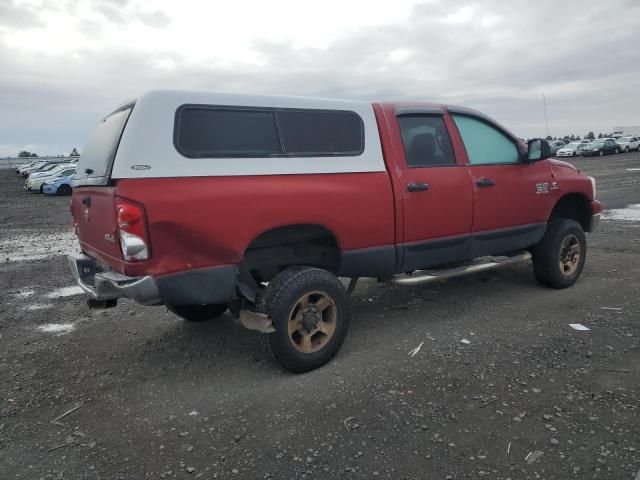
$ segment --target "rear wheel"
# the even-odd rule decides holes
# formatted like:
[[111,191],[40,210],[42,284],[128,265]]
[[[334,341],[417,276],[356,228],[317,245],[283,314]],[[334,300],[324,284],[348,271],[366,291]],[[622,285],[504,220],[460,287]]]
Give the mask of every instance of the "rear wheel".
[[309,371],[319,367],[330,361],[339,350],[346,336],[350,321],[350,310],[349,299],[344,287],[337,277],[325,270],[313,267],[292,267],[278,274],[268,285],[260,296],[257,307],[257,311],[269,315],[276,331],[266,337],[269,348],[274,358],[284,369],[297,373]]
[[69,195],[73,192],[70,186],[71,185],[63,184],[58,187],[57,192],[58,195]]
[[167,305],[168,310],[180,317],[188,321],[195,322],[201,322],[217,318],[227,311],[227,305],[223,304],[209,304],[207,305],[183,305],[175,306]]
[[629,148],[628,145],[625,149],[625,153],[628,153],[629,152]]
[[562,289],[572,286],[578,279],[583,269],[586,257],[586,240],[584,232],[580,224],[574,220],[566,219],[553,219],[548,224],[545,234],[539,244],[534,247],[532,252],[534,272],[538,281],[543,284],[552,288]]

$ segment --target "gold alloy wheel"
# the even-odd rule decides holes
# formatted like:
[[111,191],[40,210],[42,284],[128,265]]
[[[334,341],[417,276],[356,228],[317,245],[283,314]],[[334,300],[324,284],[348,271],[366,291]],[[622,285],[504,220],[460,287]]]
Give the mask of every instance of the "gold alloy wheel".
[[331,339],[335,331],[337,316],[337,308],[334,301],[327,293],[320,291],[315,291],[305,294],[296,302],[289,315],[288,328],[289,339],[294,347],[302,353],[313,353],[322,349]]
[[581,247],[578,239],[575,235],[571,234],[564,238],[561,244],[559,262],[560,270],[564,276],[570,276],[574,274],[580,262],[581,256]]

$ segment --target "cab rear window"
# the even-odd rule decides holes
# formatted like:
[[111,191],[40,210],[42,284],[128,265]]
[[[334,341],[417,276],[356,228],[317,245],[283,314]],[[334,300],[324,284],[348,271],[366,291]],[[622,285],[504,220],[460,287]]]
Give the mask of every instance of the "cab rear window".
[[191,158],[206,157],[263,157],[296,156],[351,156],[360,155],[364,149],[364,128],[362,120],[355,112],[338,110],[288,109],[200,106],[184,105],[177,110],[174,131],[174,145],[183,156]]

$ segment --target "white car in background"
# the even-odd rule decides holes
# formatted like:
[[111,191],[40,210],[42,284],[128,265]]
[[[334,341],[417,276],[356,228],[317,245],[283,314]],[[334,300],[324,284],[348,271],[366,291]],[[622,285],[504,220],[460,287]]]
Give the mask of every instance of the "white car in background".
[[587,146],[580,141],[573,141],[566,145],[565,145],[558,150],[555,155],[557,157],[574,157],[582,154],[582,147]]
[[620,145],[621,151],[628,152],[631,150],[636,150],[640,151],[640,138],[636,136],[624,136],[616,139],[616,144]]
[[18,173],[19,173],[24,176],[29,172],[34,170],[46,164],[48,162],[41,160],[37,160],[39,161],[30,162],[24,165],[19,168]]
[[75,164],[67,164],[65,165],[61,165],[57,168],[51,171],[42,173],[30,178],[25,181],[25,190],[32,192],[38,192],[42,193],[43,184],[56,178],[75,174],[76,166]]

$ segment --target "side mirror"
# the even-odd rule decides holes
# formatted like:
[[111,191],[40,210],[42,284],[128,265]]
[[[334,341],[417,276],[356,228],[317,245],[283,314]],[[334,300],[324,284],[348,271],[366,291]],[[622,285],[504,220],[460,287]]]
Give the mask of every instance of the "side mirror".
[[546,140],[542,139],[533,139],[528,142],[527,163],[531,163],[549,158],[551,155],[551,150],[549,144]]

